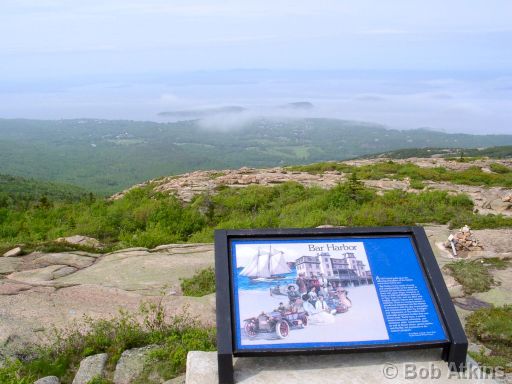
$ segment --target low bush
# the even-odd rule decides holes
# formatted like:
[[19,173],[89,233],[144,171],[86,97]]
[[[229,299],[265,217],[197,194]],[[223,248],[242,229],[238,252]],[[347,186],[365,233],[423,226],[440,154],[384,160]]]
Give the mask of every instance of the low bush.
[[490,166],[490,170],[496,173],[503,174],[511,173],[512,171],[512,169],[500,163],[491,163]]
[[[55,331],[44,345],[36,347],[34,351],[36,358],[28,362],[10,361],[0,371],[0,384],[28,384],[39,378],[46,376],[58,376],[64,384],[71,383],[81,360],[88,356],[100,353],[108,353],[107,369],[109,373],[105,378],[99,378],[92,382],[99,384],[109,383],[115,366],[124,350],[156,344],[160,346],[155,360],[158,366],[167,364],[173,369],[161,370],[165,381],[185,371],[185,356],[190,348],[208,350],[215,350],[215,330],[211,327],[206,327],[185,313],[178,315],[168,316],[160,303],[148,303],[143,305],[137,314],[122,312],[111,320],[94,320],[87,318],[64,331]],[[150,363],[146,370],[153,369]]]
[[[384,161],[376,163],[360,166],[354,166],[342,163],[331,162],[310,164],[311,165],[289,167],[290,170],[306,172],[314,174],[319,174],[329,171],[338,171],[346,173],[352,173],[356,172],[361,179],[376,179],[389,178],[402,179],[407,177],[414,181],[425,181],[425,180],[450,182],[455,184],[495,186],[512,187],[512,169],[499,163],[492,163],[490,167],[494,173],[490,173],[483,171],[480,167],[473,166],[463,170],[448,170],[443,167],[421,167],[415,164],[409,162],[399,163],[392,161]],[[475,160],[475,158],[470,159],[466,158],[454,158],[453,160],[466,163]]]
[[466,213],[467,214],[455,215],[450,222],[450,228],[460,228],[467,225],[476,230],[479,229],[489,229],[504,228],[508,228],[512,227],[512,217],[509,217],[501,215],[495,215],[491,214],[487,215],[470,214]]
[[213,293],[216,291],[215,274],[214,268],[210,267],[197,272],[194,276],[190,278],[182,278],[180,283],[183,295],[187,296],[191,296],[198,297]]
[[22,373],[23,369],[23,363],[18,360],[13,361],[9,360],[5,362],[4,367],[0,367],[0,383],[5,384],[32,384],[37,378],[36,376],[29,374]]
[[507,305],[499,307],[482,308],[475,311],[466,318],[466,331],[470,339],[482,345],[490,350],[488,354],[483,350],[476,353],[471,353],[472,357],[484,366],[493,367],[502,367],[508,372],[512,372],[512,305]]
[[190,328],[185,332],[181,331],[177,331],[167,336],[162,345],[154,350],[150,354],[150,361],[146,365],[142,374],[133,384],[146,384],[151,382],[151,377],[160,377],[166,380],[177,376],[185,372],[186,362],[188,351],[194,350],[198,351],[212,351],[216,350],[216,336],[215,329],[211,328],[204,329],[198,328]]
[[[485,216],[474,214],[472,200],[465,195],[452,195],[444,191],[426,190],[415,193],[393,190],[378,194],[375,190],[365,187],[358,178],[366,172],[362,166],[357,175],[353,172],[347,181],[329,189],[317,187],[305,187],[297,183],[289,182],[274,186],[264,186],[252,185],[245,188],[219,188],[214,195],[199,195],[186,205],[173,196],[154,192],[151,186],[131,190],[124,198],[114,201],[99,200],[74,203],[56,203],[46,208],[36,206],[21,210],[0,208],[0,249],[8,249],[14,245],[22,243],[30,250],[60,251],[69,249],[51,242],[55,238],[79,234],[97,238],[106,245],[108,250],[139,246],[150,248],[167,243],[198,242],[212,242],[213,230],[217,228],[313,227],[326,224],[335,225],[369,226],[388,225],[411,225],[419,223],[451,224],[459,228],[468,223],[473,229],[507,227],[512,227],[512,218],[491,215]],[[408,168],[389,161],[372,170],[379,173],[400,171],[406,178],[409,174]],[[411,179],[411,183],[419,188],[418,179]]]
[[417,190],[423,190],[425,188],[425,184],[422,181],[418,180],[411,180],[410,183],[410,187]]

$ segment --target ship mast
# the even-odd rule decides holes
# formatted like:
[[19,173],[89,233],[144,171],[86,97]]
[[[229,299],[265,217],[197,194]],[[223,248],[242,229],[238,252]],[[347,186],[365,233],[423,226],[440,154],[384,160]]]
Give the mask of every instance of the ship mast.
[[271,245],[270,243],[269,246],[269,255],[267,265],[268,271],[270,276],[272,276],[271,266],[270,264],[272,256]]

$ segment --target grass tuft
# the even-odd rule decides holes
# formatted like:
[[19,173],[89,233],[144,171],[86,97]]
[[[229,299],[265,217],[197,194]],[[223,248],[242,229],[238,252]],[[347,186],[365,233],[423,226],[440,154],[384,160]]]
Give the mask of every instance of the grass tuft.
[[494,258],[487,258],[468,261],[464,260],[459,260],[445,265],[445,268],[449,270],[451,274],[463,287],[465,293],[469,295],[478,292],[487,292],[495,283],[490,271],[494,269],[504,269],[508,267],[510,263],[510,258]]
[[512,305],[506,305],[501,307],[483,308],[477,310],[467,317],[466,322],[466,330],[469,338],[483,345],[492,352],[486,354],[483,350],[477,353],[472,353],[473,358],[483,365],[493,367],[503,367],[508,372],[512,372]]
[[469,295],[478,292],[485,292],[489,290],[495,282],[487,266],[479,260],[473,261],[468,261],[460,260],[446,265],[445,268],[448,269],[457,282],[459,282],[463,287],[464,293]]

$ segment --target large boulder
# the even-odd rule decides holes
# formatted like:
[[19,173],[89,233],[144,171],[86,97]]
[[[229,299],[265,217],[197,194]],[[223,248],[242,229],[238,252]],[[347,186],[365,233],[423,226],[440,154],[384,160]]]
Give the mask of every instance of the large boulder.
[[34,384],[60,384],[60,381],[58,377],[54,376],[49,376],[42,378],[34,382]]
[[103,377],[105,372],[105,368],[108,357],[109,356],[105,353],[90,356],[82,360],[76,375],[75,376],[72,384],[87,384],[93,379],[97,377]]
[[511,209],[512,205],[511,203],[507,201],[503,201],[503,199],[498,198],[496,199],[491,201],[490,203],[491,209],[499,213],[502,213],[506,211]]
[[159,346],[153,345],[127,350],[123,352],[116,366],[113,380],[114,384],[129,384],[142,374],[145,364],[149,357],[150,352]]
[[21,247],[16,247],[6,252],[3,256],[6,257],[15,257],[21,255],[22,251]]
[[218,382],[217,352],[189,351],[187,356],[186,377],[186,384],[197,384],[214,383]]
[[91,237],[80,235],[76,235],[72,236],[66,237],[56,239],[56,242],[65,243],[84,246],[92,248],[102,248],[102,244],[96,239]]
[[185,375],[182,375],[164,382],[163,384],[186,384],[186,379]]

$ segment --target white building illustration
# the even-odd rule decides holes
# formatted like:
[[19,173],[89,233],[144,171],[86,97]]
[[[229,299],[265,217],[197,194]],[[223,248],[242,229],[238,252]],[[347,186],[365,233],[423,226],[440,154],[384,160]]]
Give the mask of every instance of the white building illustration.
[[343,286],[350,285],[372,284],[371,270],[365,268],[364,264],[361,260],[357,260],[354,253],[348,252],[344,253],[342,258],[334,258],[327,252],[323,252],[313,256],[303,256],[297,259],[295,264],[298,273],[302,273],[307,279],[314,275],[318,277],[321,274],[330,281],[335,281],[340,282]]

